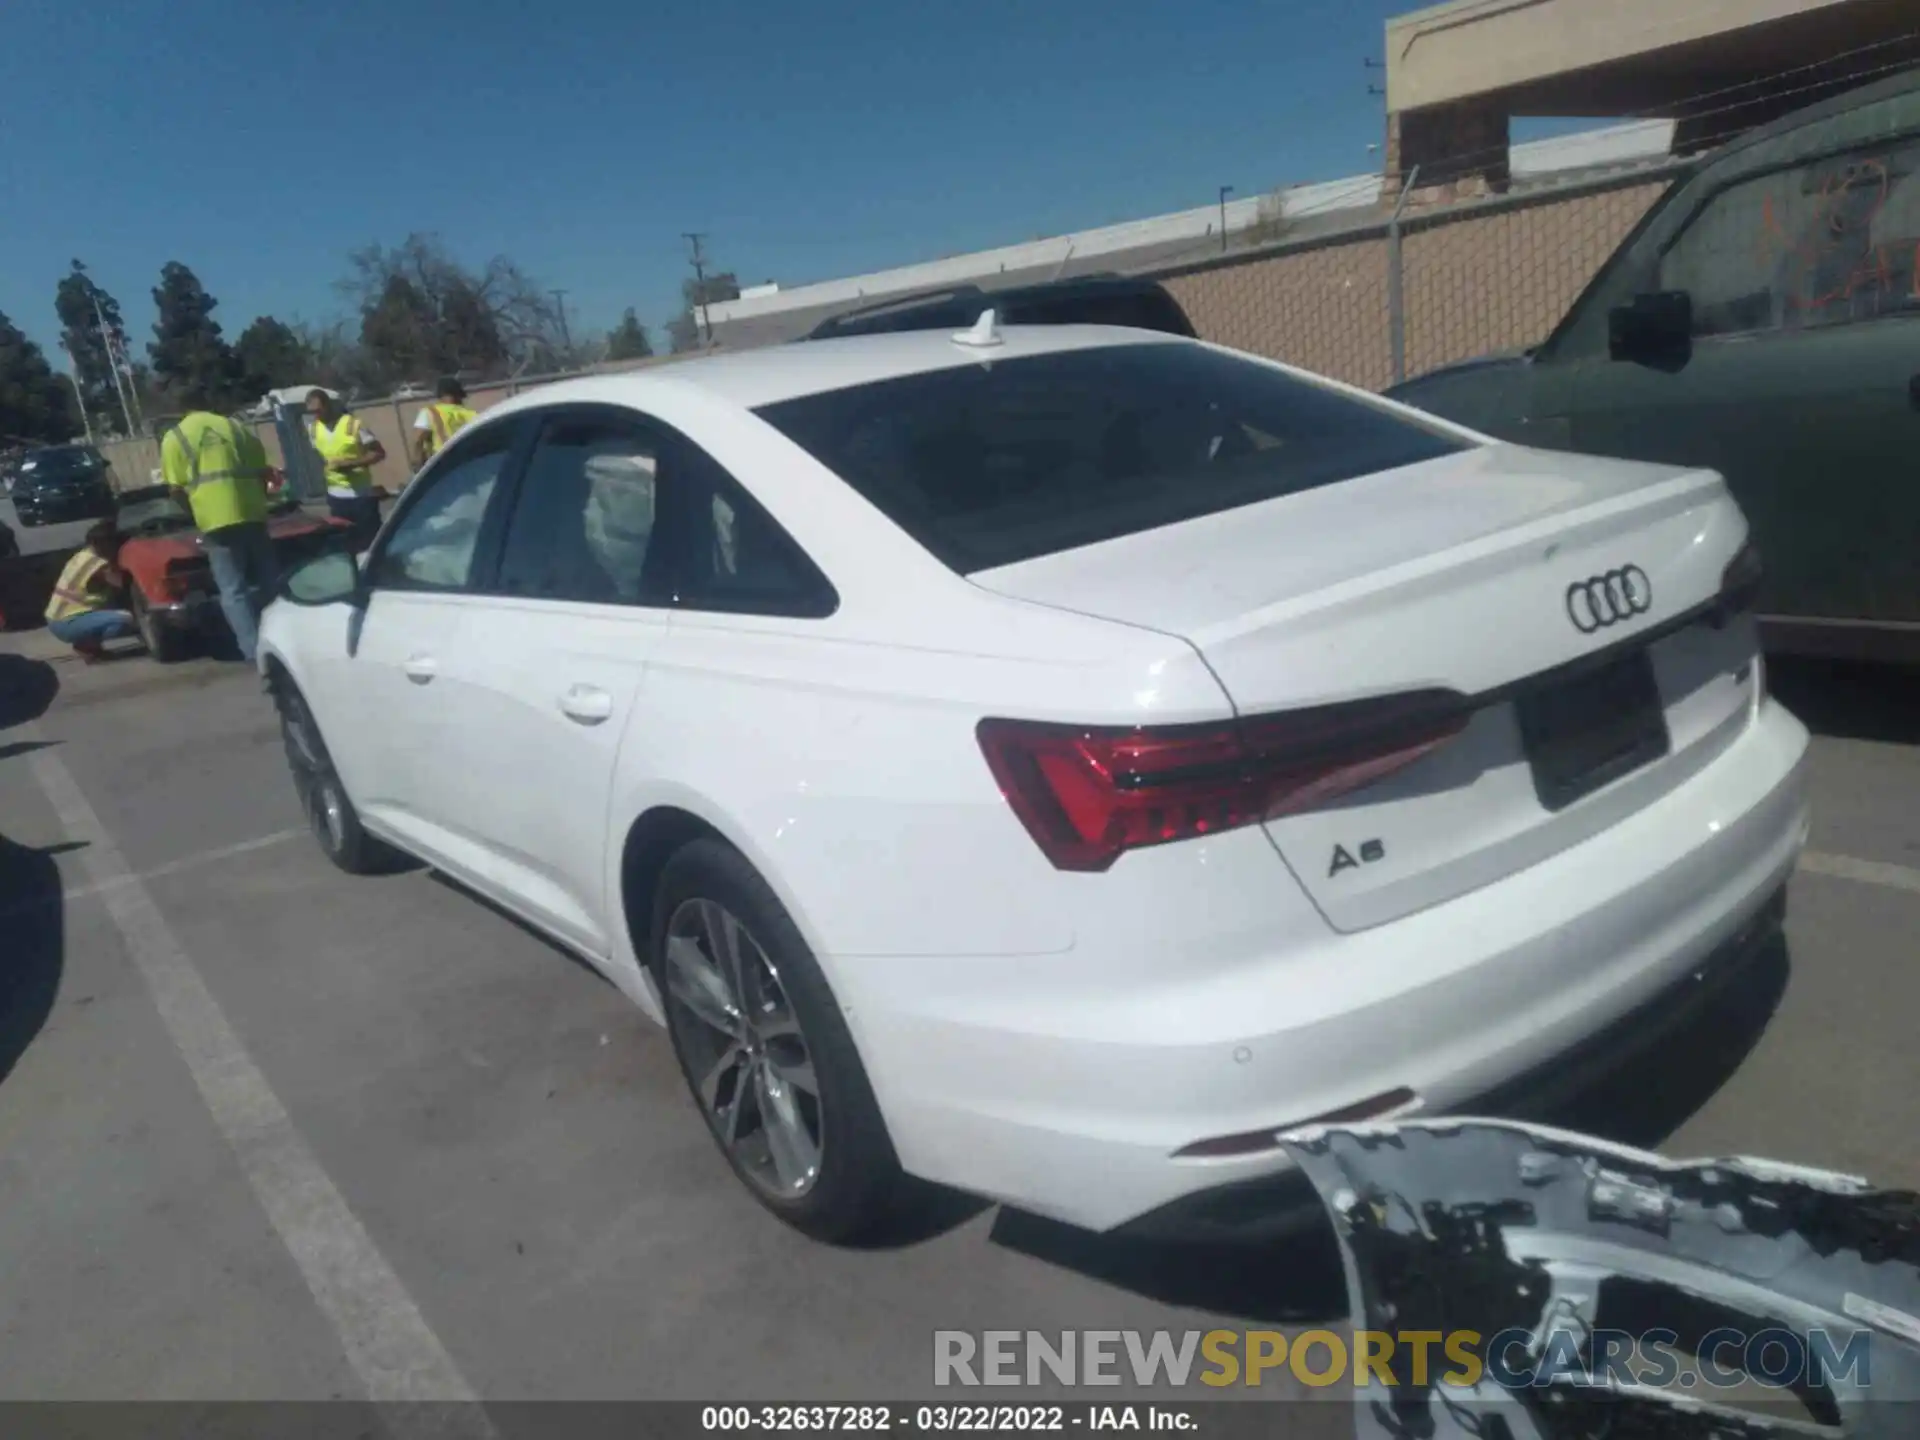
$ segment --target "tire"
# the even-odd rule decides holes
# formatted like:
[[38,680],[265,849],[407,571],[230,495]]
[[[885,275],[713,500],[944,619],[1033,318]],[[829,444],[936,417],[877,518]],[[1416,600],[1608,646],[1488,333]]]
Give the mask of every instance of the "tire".
[[291,683],[283,680],[273,685],[289,766],[302,810],[324,855],[339,869],[354,876],[386,873],[404,863],[403,855],[366,833],[340,779],[305,700]]
[[183,658],[186,651],[185,637],[177,630],[161,622],[151,609],[142,593],[136,587],[130,596],[130,608],[140,637],[151,658],[159,664],[172,664]]
[[[738,852],[718,840],[700,839],[679,850],[664,868],[655,898],[650,949],[676,1059],[710,1134],[738,1178],[765,1208],[800,1232],[829,1243],[850,1244],[878,1237],[897,1215],[909,1190],[841,1009],[797,927],[765,881]],[[731,940],[737,965],[715,963],[725,957],[719,935]]]

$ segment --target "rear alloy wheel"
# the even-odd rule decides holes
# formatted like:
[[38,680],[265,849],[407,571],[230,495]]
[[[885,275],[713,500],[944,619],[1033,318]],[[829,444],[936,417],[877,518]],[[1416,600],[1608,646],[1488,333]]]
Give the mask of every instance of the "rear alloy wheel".
[[131,611],[140,637],[151,658],[160,664],[171,664],[182,658],[185,652],[185,638],[176,629],[161,622],[138,589],[134,588],[130,601]]
[[850,1034],[812,954],[768,885],[736,851],[713,839],[689,844],[667,864],[656,900],[653,957],[672,1042],[684,1076],[713,1138],[735,1172],[763,1205],[794,1227],[821,1240],[847,1242],[870,1236],[892,1217],[904,1180]]
[[376,874],[394,868],[401,858],[391,847],[366,834],[340,780],[304,699],[290,683],[275,686],[276,701],[281,715],[284,745],[299,801],[316,839],[328,859],[346,873],[358,875]]

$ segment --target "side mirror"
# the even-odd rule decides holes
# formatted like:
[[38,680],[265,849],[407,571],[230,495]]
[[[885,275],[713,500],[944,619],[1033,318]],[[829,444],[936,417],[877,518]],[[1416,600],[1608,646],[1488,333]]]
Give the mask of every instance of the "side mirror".
[[279,597],[295,605],[314,607],[345,603],[357,608],[364,603],[364,579],[357,558],[343,546],[331,545],[300,558],[283,570],[278,589]]
[[1609,313],[1609,358],[1664,369],[1678,369],[1690,359],[1693,324],[1691,297],[1686,291],[1664,291],[1637,295],[1627,304],[1615,307]]

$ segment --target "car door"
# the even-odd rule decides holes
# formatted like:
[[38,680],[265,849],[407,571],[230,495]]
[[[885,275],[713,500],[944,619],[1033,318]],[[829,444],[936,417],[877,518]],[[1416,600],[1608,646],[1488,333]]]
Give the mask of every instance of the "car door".
[[565,406],[539,412],[527,462],[513,493],[495,575],[480,619],[459,637],[462,724],[452,752],[464,782],[447,803],[458,844],[470,846],[484,886],[527,919],[596,958],[612,952],[605,881],[609,792],[620,748],[651,657],[670,623],[657,522],[664,478],[662,432],[632,411],[612,406]]
[[1659,366],[1596,354],[1584,363],[1573,396],[1573,443],[1584,452],[1712,467],[1722,472],[1753,524],[1766,569],[1760,609],[1769,614],[1876,622],[1920,620],[1920,494],[1913,485],[1920,432],[1920,138],[1911,135],[1834,150],[1738,178],[1712,192],[1651,259],[1643,287],[1691,297],[1693,342],[1685,354]]
[[450,822],[459,797],[472,782],[457,763],[458,736],[471,705],[457,663],[461,638],[474,617],[478,579],[502,519],[503,479],[512,463],[519,425],[507,419],[466,434],[413,485],[366,560],[366,604],[350,621],[338,676],[326,688],[350,700],[327,708],[344,712],[345,724],[321,725],[350,794],[368,827],[432,862],[459,870],[463,857]]

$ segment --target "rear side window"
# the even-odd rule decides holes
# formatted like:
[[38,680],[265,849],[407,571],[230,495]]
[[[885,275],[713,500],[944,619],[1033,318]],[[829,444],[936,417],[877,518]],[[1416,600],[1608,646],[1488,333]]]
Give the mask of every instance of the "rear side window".
[[951,568],[968,574],[1245,506],[1464,450],[1463,441],[1258,363],[1189,344],[1156,343],[1067,352],[955,368],[802,397],[760,408],[759,415],[826,465]]

